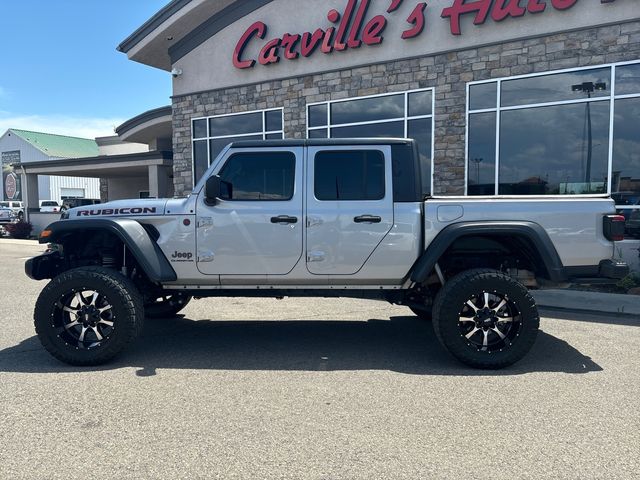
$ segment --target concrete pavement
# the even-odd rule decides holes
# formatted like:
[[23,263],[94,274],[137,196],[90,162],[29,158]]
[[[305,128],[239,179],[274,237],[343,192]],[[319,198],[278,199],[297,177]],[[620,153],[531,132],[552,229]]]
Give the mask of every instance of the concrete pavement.
[[502,479],[638,479],[640,434],[640,373],[637,367],[637,346],[640,341],[640,322],[628,317],[562,314],[544,318],[536,345],[521,363],[496,373],[471,370],[454,361],[439,345],[428,323],[418,320],[408,309],[377,302],[311,299],[294,300],[224,299],[193,301],[178,318],[147,322],[142,338],[115,362],[99,368],[73,368],[57,362],[43,350],[34,334],[31,316],[36,297],[46,283],[29,281],[22,272],[24,257],[44,247],[0,244],[0,479],[186,478],[257,479],[417,479],[421,478]]

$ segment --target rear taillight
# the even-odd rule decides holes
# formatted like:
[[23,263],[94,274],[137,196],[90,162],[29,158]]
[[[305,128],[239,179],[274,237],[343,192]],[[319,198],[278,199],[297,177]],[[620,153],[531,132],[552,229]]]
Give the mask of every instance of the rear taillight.
[[54,207],[53,210],[54,213],[57,213],[58,212],[58,208]]
[[608,215],[604,217],[603,233],[606,238],[611,241],[623,241],[624,237],[626,220],[623,215]]

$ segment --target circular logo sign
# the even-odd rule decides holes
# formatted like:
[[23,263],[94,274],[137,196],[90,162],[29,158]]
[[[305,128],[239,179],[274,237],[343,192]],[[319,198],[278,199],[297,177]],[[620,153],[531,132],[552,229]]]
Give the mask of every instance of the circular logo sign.
[[9,173],[5,180],[5,192],[7,196],[10,200],[14,199],[17,193],[17,176],[13,173]]

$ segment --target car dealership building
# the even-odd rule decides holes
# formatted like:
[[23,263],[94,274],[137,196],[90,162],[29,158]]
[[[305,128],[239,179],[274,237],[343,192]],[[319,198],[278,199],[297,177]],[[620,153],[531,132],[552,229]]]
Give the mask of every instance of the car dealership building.
[[118,47],[131,59],[172,73],[173,181],[176,195],[186,195],[225,145],[236,139],[380,137],[409,137],[418,140],[427,195],[612,195],[628,213],[640,206],[640,6],[637,0],[355,0],[173,0]]

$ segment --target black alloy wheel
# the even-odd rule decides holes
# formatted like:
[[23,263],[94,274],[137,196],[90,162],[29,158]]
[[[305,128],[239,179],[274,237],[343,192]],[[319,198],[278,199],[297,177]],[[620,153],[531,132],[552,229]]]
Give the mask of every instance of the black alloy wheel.
[[132,282],[118,272],[100,267],[82,267],[67,271],[54,278],[42,291],[36,303],[34,314],[34,322],[37,335],[45,349],[54,357],[66,363],[73,365],[85,366],[102,364],[112,359],[134,341],[142,329],[144,318],[144,309],[142,297]]
[[524,286],[509,276],[494,270],[475,269],[464,272],[449,280],[437,295],[434,303],[433,318],[434,331],[442,344],[452,355],[464,363],[476,368],[495,369],[506,367],[522,359],[529,351],[535,342],[539,326],[539,317],[535,301]]

